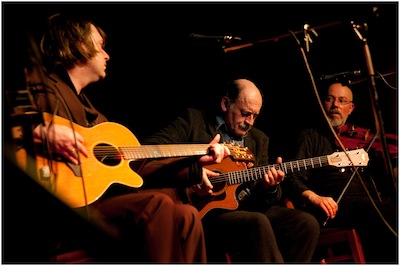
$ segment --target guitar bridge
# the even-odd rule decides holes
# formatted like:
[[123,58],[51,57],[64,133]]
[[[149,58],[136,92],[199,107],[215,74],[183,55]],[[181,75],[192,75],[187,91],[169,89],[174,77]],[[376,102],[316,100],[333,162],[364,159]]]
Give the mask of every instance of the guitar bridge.
[[82,177],[82,174],[80,165],[73,164],[69,162],[66,162],[66,163],[70,169],[74,172],[74,175],[78,177]]

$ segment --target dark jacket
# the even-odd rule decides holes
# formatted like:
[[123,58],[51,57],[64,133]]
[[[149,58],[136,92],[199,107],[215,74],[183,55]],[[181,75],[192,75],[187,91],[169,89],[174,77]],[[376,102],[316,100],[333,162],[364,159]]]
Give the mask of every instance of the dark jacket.
[[[306,190],[312,190],[323,196],[329,196],[337,200],[349,181],[353,172],[351,167],[344,167],[329,166],[325,167],[298,171],[288,174],[284,183],[282,184],[286,195],[291,199],[299,209],[303,204],[301,194]],[[335,143],[335,139],[328,129],[324,127],[312,128],[304,129],[298,137],[296,147],[298,148],[295,154],[295,159],[301,159],[312,158],[326,155],[330,155],[340,150],[340,146]],[[350,184],[345,191],[347,195],[364,195],[365,191],[357,175],[355,175]],[[366,169],[358,171],[365,175]]]
[[39,110],[43,112],[47,112],[53,114],[69,119],[71,118],[73,122],[85,127],[91,127],[97,124],[108,121],[106,117],[97,110],[91,103],[82,91],[79,96],[78,95],[66,71],[62,68],[58,66],[57,72],[45,75],[44,80],[38,82],[44,83],[44,88],[37,94],[37,102]]
[[[171,123],[156,133],[143,140],[142,144],[156,144],[179,143],[210,143],[217,133],[222,133],[216,129],[216,114],[211,112],[189,108],[183,114],[179,116]],[[260,182],[248,182],[236,190],[237,195],[244,190],[248,192],[249,196],[244,199],[241,203],[241,207],[246,209],[250,208],[254,209],[264,210],[274,203],[280,198],[281,192],[280,187],[276,188],[272,188],[269,192],[264,190]],[[268,164],[268,150],[269,138],[261,131],[253,127],[244,139],[244,146],[250,149],[255,156],[254,166],[264,166]]]

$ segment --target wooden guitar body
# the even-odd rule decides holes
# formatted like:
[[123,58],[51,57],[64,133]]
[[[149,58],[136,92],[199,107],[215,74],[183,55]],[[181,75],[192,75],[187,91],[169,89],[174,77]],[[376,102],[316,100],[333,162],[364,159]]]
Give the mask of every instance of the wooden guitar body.
[[[87,128],[74,124],[73,129],[82,135],[85,139],[84,144],[89,153],[88,159],[80,154],[81,165],[74,165],[68,162],[60,156],[56,155],[50,155],[43,146],[45,143],[36,142],[36,158],[32,158],[22,149],[17,152],[16,157],[22,169],[36,169],[36,173],[31,172],[30,175],[34,177],[37,182],[61,200],[71,207],[81,207],[94,202],[101,196],[110,185],[117,183],[136,188],[140,187],[143,183],[142,178],[130,168],[129,161],[113,156],[112,160],[107,161],[107,158],[100,158],[105,148],[108,154],[113,153],[118,153],[118,147],[130,145],[140,145],[136,137],[125,127],[117,123],[107,122],[95,126],[91,128]],[[58,116],[54,116],[53,123],[64,125],[71,127],[69,121]]]
[[[236,189],[240,184],[229,185],[227,180],[220,182],[213,182],[212,178],[210,180],[213,185],[213,192],[210,196],[202,197],[197,194],[192,189],[188,189],[188,193],[191,204],[197,208],[201,217],[203,217],[206,213],[212,209],[217,208],[221,208],[233,210],[238,207],[238,202],[236,196]],[[220,173],[233,172],[247,169],[248,167],[246,163],[233,160],[232,158],[225,158],[220,164],[216,164],[210,165],[205,167],[212,171]]]

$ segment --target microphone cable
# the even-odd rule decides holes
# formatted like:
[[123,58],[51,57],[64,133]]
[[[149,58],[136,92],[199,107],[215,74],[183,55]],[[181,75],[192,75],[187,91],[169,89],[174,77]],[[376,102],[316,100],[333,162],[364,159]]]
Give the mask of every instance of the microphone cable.
[[[78,167],[79,177],[81,177],[87,219],[90,221],[90,214],[88,206],[86,188],[83,176],[81,161],[81,156],[78,147],[78,143],[76,138],[74,124],[71,112],[63,98],[44,82],[47,78],[43,62],[38,47],[31,34],[27,33],[29,44],[28,53],[32,64],[32,68],[36,68],[39,75],[40,82],[35,83],[31,83],[26,73],[26,75],[28,90],[34,100],[37,107],[40,105],[36,94],[42,93],[47,94],[51,94],[55,96],[57,101],[51,114],[52,118],[49,122],[47,133],[49,133],[50,128],[54,122],[53,118],[57,113],[61,103],[66,112],[70,127],[74,133],[74,146],[78,160]],[[45,133],[43,127],[45,126],[43,113],[39,109],[38,112],[41,113],[40,118],[41,120],[39,125],[40,127],[42,141],[45,140],[43,151],[46,150],[46,154],[48,155],[48,172],[43,168],[41,174],[47,174],[50,179],[52,175],[57,177],[57,173],[53,173],[53,163],[55,160],[53,156],[49,137]],[[64,162],[71,168],[70,162]],[[76,172],[71,169],[72,173]],[[57,139],[55,135],[53,139]]]
[[[365,191],[373,206],[382,220],[393,234],[397,237],[397,233],[395,231],[386,220],[379,209],[375,203],[366,186],[361,176],[358,171],[358,167],[355,166],[350,157],[346,151],[346,149],[329,121],[329,119],[323,107],[323,105],[319,95],[315,80],[309,64],[307,56],[299,40],[296,35],[293,31],[289,30],[289,33],[293,36],[299,48],[301,53],[312,84],[313,89],[320,107],[333,135],[348,158],[351,163],[352,161],[352,167],[355,175],[356,173]],[[343,195],[349,185],[346,185],[342,192],[342,196]],[[325,221],[323,225],[325,226],[330,217]]]

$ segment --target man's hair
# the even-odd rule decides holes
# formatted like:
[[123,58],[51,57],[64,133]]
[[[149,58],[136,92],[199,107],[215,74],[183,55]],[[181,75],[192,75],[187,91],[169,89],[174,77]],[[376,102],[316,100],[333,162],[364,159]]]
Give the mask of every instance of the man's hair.
[[92,21],[82,18],[67,16],[63,14],[56,14],[49,17],[47,21],[48,23],[48,27],[42,38],[40,45],[41,50],[45,59],[48,59],[55,63],[61,63],[67,69],[80,62],[84,63],[96,55],[97,50],[91,37],[91,25],[95,26],[104,40],[103,46],[105,47],[106,35],[102,29],[95,25]]

